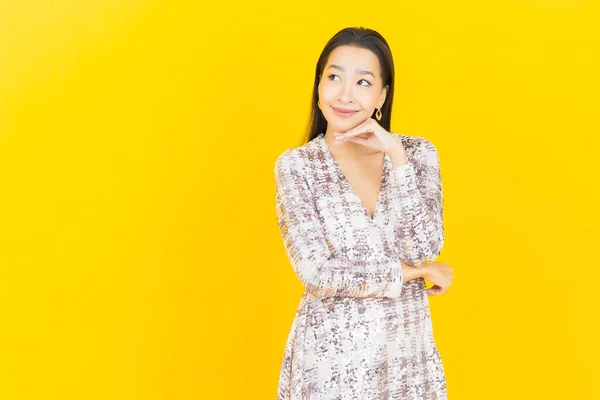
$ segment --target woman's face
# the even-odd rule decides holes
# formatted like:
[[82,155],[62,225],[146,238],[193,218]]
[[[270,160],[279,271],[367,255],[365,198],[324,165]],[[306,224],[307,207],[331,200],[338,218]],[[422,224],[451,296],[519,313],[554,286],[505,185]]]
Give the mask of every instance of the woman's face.
[[[318,87],[318,93],[321,109],[328,124],[328,130],[339,132],[348,131],[372,116],[374,111],[382,106],[385,100],[387,89],[382,87],[383,83],[381,79],[379,61],[375,54],[369,50],[350,46],[340,46],[332,51],[322,73]],[[341,113],[343,109],[352,111],[348,113]]]

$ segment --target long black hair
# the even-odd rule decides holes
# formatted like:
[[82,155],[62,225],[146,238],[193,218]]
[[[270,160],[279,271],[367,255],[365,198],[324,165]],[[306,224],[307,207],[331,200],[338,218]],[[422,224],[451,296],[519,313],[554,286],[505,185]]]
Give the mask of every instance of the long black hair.
[[[374,30],[361,27],[349,27],[341,30],[334,35],[327,43],[321,53],[316,66],[308,127],[306,136],[302,143],[302,145],[313,139],[321,133],[325,133],[327,126],[327,121],[318,106],[318,85],[320,81],[322,73],[330,54],[335,48],[345,45],[353,46],[370,50],[376,55],[379,61],[383,87],[388,86],[385,102],[381,108],[382,118],[378,123],[386,130],[390,132],[391,126],[391,114],[394,90],[394,66],[392,54],[388,44],[381,34]],[[375,115],[375,110],[371,118]]]

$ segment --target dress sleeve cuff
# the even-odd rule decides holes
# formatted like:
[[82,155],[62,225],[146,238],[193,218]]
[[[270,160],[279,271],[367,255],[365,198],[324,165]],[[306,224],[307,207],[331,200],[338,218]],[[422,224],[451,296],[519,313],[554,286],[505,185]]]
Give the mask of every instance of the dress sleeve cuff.
[[393,183],[396,190],[399,190],[403,194],[413,192],[418,189],[416,178],[416,173],[415,168],[413,163],[409,162],[410,163],[405,164],[395,167],[393,167],[391,171]]

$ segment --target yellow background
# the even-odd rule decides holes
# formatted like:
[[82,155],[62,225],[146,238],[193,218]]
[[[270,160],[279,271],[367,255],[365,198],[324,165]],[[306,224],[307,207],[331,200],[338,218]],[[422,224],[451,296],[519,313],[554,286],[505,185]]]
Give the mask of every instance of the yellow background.
[[282,8],[279,2],[221,2],[149,0],[59,1],[23,0],[0,2],[0,399],[275,399],[283,349],[302,291],[284,252],[276,223],[273,170],[277,155],[300,142],[306,126],[315,63],[328,38],[347,25],[376,28],[388,41],[395,58],[397,77],[392,131],[428,137],[439,150],[445,194],[445,247],[439,259],[455,268],[454,283],[446,295],[430,298],[435,336],[444,362],[450,399],[589,399],[597,392],[597,282],[598,216],[599,54],[598,1],[532,1],[338,2],[308,1]]

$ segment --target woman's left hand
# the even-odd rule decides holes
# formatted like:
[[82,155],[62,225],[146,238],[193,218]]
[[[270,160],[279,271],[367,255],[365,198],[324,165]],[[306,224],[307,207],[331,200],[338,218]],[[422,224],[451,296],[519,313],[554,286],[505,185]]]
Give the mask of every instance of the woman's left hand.
[[[388,154],[396,151],[405,152],[405,150],[398,136],[385,130],[379,124],[374,118],[369,118],[354,128],[349,130],[344,133],[338,132],[334,132],[334,143],[341,143],[347,141],[351,141]],[[365,133],[368,135],[366,138],[357,136]]]

